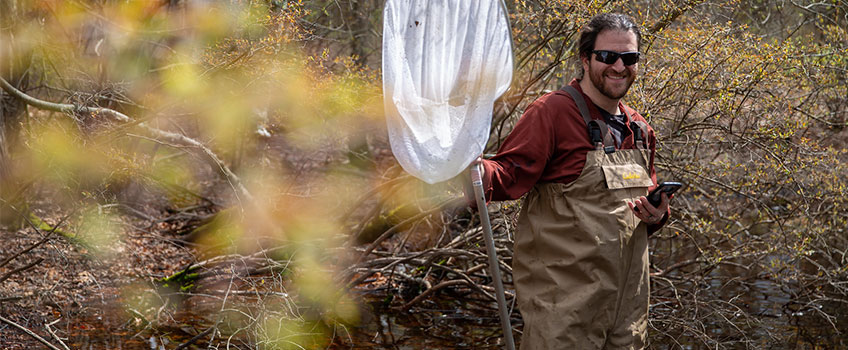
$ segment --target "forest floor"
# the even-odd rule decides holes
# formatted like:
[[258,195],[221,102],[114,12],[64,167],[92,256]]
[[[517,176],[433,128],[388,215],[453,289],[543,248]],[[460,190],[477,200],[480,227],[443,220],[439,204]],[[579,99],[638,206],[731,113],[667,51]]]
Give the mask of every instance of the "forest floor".
[[[187,297],[180,290],[163,289],[162,279],[184,270],[189,266],[209,257],[184,235],[189,231],[201,225],[201,221],[223,208],[213,203],[228,202],[215,194],[229,192],[225,183],[202,183],[207,202],[177,210],[161,193],[152,193],[145,188],[122,188],[122,192],[131,196],[96,206],[108,212],[109,227],[118,232],[106,237],[83,237],[88,233],[79,227],[85,219],[82,213],[67,208],[80,207],[58,199],[60,191],[41,188],[28,197],[36,199],[28,203],[33,219],[25,220],[21,214],[17,227],[0,226],[0,278],[9,277],[0,281],[0,316],[7,320],[0,322],[0,349],[22,349],[45,348],[39,337],[59,348],[82,349],[172,349],[203,333],[210,323],[209,308],[221,307],[220,298]],[[333,336],[328,346],[348,349],[373,347],[377,344],[400,344],[434,337],[420,332],[422,323],[444,325],[454,311],[433,311],[441,320],[428,316],[423,319],[383,308],[378,295],[375,300],[361,300],[360,326],[350,327]],[[319,168],[330,160],[338,161],[338,155],[296,153],[276,138],[266,146],[277,159],[276,163],[297,164],[302,174]],[[466,327],[479,327],[481,322],[489,323],[486,318],[470,315],[439,329],[445,332],[464,332],[455,328],[466,320]],[[221,289],[212,282],[196,290],[197,295]],[[384,139],[377,150],[386,160],[389,152]],[[256,337],[238,345],[255,344]],[[492,321],[492,328],[491,333],[497,332],[497,323]],[[94,247],[87,242],[97,241],[101,243]],[[46,226],[56,227],[52,233]],[[242,303],[249,305],[251,301],[246,299]],[[215,176],[206,172],[207,179]]]
[[[19,256],[0,269],[0,275],[40,260],[33,267],[15,274],[2,283],[0,311],[4,317],[56,344],[44,325],[51,324],[50,328],[72,348],[78,348],[89,339],[110,336],[120,336],[132,327],[126,327],[130,311],[124,306],[128,291],[139,288],[152,289],[155,280],[173,274],[194,259],[192,251],[171,238],[162,235],[159,229],[165,228],[165,222],[148,228],[150,222],[123,216],[125,233],[95,252],[59,233],[37,230],[29,225],[17,230],[0,229],[0,256],[4,259],[28,248],[50,235],[46,242]],[[0,327],[0,349],[31,349],[36,342],[35,338],[4,322]],[[60,210],[47,205],[40,209],[33,209],[33,213],[51,225],[65,221]],[[113,344],[120,348],[122,344]]]
[[[202,332],[207,323],[198,300],[177,302],[153,312],[158,321],[153,329],[148,323],[152,317],[149,306],[139,305],[139,295],[165,299],[170,291],[162,291],[160,280],[180,271],[198,260],[197,252],[171,233],[179,228],[165,222],[156,223],[124,214],[120,218],[123,235],[96,251],[60,233],[34,229],[30,224],[16,230],[0,229],[0,258],[16,257],[0,269],[0,276],[37,261],[31,268],[15,273],[2,283],[0,291],[0,315],[60,348],[62,342],[72,349],[172,349]],[[328,347],[341,349],[408,348],[439,348],[450,347],[499,348],[499,325],[494,312],[478,305],[455,305],[456,301],[445,300],[440,304],[426,302],[415,309],[419,312],[400,312],[385,306],[385,288],[378,277],[372,285],[363,287],[358,294],[361,311],[358,325],[346,328],[329,340]],[[35,337],[9,323],[0,322],[0,349],[22,349],[45,348]],[[65,229],[67,220],[60,208],[45,204],[31,210],[46,223]],[[166,218],[173,213],[162,212],[159,217]],[[32,249],[14,256],[34,245]]]

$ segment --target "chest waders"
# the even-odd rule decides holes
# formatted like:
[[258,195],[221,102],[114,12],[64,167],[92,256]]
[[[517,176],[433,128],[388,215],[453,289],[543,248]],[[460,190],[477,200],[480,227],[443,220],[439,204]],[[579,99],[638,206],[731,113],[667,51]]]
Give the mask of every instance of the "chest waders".
[[630,121],[637,149],[616,149],[605,122],[591,119],[583,96],[570,85],[564,89],[575,100],[587,125],[595,150],[588,152],[582,173],[574,182],[567,184],[548,183],[536,185],[525,198],[519,218],[515,243],[514,276],[518,302],[524,321],[521,349],[643,349],[646,340],[649,291],[647,228],[632,212],[626,203],[646,194],[653,183],[648,172],[650,152],[647,148],[647,124]]

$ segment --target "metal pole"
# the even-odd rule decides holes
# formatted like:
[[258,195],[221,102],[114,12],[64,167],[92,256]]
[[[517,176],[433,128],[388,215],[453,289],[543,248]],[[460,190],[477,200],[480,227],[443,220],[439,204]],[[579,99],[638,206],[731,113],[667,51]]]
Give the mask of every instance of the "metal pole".
[[488,214],[482,182],[483,169],[481,163],[476,163],[471,168],[471,178],[478,210],[480,217],[483,230],[489,262],[490,273],[492,277],[495,288],[501,323],[504,335],[504,340],[506,349],[511,350],[515,350],[515,348],[509,314],[504,294],[504,288],[499,268],[499,264],[493,238],[492,229]]

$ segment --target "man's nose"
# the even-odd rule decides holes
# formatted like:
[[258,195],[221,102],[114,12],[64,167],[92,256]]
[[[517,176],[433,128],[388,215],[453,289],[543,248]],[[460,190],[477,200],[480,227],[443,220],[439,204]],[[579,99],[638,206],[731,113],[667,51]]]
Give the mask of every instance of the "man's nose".
[[626,68],[621,57],[620,57],[612,64],[612,68],[617,72],[621,72],[625,70]]

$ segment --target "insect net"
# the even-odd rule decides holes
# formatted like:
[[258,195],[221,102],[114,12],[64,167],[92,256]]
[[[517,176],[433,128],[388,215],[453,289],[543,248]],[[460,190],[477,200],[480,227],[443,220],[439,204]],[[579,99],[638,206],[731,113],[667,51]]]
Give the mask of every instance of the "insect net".
[[449,179],[460,173],[483,151],[489,136],[494,101],[507,90],[512,79],[513,63],[510,28],[506,12],[501,0],[467,1],[431,0],[427,1],[387,0],[384,11],[382,75],[385,109],[389,136],[393,154],[407,172],[431,184]]

